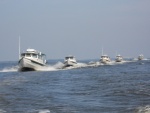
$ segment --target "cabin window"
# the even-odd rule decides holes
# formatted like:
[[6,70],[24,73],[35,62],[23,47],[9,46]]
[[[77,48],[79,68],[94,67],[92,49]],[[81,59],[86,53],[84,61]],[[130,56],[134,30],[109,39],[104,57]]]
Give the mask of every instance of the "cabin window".
[[73,57],[66,57],[65,59],[67,60],[68,59],[73,59]]
[[42,59],[45,59],[45,55],[42,55]]
[[41,55],[39,55],[38,58],[41,59],[42,59]]
[[46,56],[44,55],[42,55],[42,60],[46,59]]
[[21,57],[25,57],[25,54],[21,54]]
[[27,57],[31,57],[31,54],[27,53],[26,56]]
[[32,54],[33,59],[34,58],[37,58],[37,55],[36,54]]

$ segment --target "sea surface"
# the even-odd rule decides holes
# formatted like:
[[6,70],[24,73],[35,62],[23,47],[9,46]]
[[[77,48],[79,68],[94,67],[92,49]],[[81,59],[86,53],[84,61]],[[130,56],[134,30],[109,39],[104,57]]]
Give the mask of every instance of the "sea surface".
[[150,60],[148,59],[140,61],[136,60],[132,60],[128,59],[122,63],[117,63],[113,62],[108,65],[97,65],[97,63],[93,64],[92,60],[81,60],[78,66],[71,68],[61,69],[62,61],[56,60],[48,60],[49,67],[46,69],[41,71],[19,72],[18,71],[17,61],[1,61],[0,64],[0,113],[150,113]]

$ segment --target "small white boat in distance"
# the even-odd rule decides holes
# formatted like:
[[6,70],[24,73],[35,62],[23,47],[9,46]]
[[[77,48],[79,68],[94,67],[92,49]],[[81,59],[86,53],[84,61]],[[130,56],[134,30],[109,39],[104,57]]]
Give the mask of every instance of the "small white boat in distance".
[[74,66],[76,64],[77,64],[76,58],[73,56],[72,55],[65,57],[64,63],[65,65],[65,67]]
[[18,63],[19,67],[19,71],[36,71],[43,67],[44,66],[46,66],[46,55],[34,49],[27,49],[26,52],[21,53],[21,57],[20,55],[21,58],[20,58]]
[[143,60],[144,58],[144,54],[143,56],[142,54],[138,56],[138,60]]
[[100,62],[106,64],[110,62],[111,61],[109,57],[106,55],[102,55],[100,59]]
[[122,62],[123,61],[123,57],[121,55],[117,55],[115,61],[118,62]]

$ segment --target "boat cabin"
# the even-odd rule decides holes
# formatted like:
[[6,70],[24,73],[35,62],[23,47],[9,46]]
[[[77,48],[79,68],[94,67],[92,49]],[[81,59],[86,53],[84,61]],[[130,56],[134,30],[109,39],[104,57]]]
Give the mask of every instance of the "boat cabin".
[[101,58],[110,58],[106,55],[102,55]]
[[33,49],[27,49],[27,51],[21,54],[21,58],[22,57],[35,58],[43,60],[45,59],[46,55],[41,53],[42,52],[39,52]]
[[75,57],[73,56],[68,56],[64,58],[66,59],[65,60],[71,59],[75,59]]
[[143,56],[142,54],[138,56],[138,60],[140,60],[144,59],[144,54]]
[[121,55],[117,55],[116,58],[122,58],[122,56]]

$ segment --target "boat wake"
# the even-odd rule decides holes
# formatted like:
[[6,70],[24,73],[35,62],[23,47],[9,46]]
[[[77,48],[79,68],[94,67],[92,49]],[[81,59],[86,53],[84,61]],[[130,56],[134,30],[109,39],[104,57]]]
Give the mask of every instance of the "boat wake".
[[[141,60],[141,61],[146,61],[149,60],[150,60],[149,58],[145,58]],[[140,61],[136,58],[132,59],[135,61]]]
[[0,70],[0,72],[17,72],[18,70],[18,66],[14,66],[12,67],[6,67]]
[[0,113],[6,113],[6,111],[5,111],[1,109],[0,108]]
[[150,113],[150,105],[145,106],[139,107],[137,109],[137,113]]
[[50,113],[50,110],[46,109],[41,109],[43,110],[33,110],[26,112],[29,113]]
[[55,66],[48,65],[46,66],[45,66],[41,68],[37,69],[37,71],[56,71],[59,70],[54,67]]
[[[42,109],[40,110],[35,110],[27,111],[27,113],[50,113],[50,110],[46,109]],[[0,113],[7,113],[7,111],[5,111],[1,109],[0,108]]]
[[[95,62],[91,61],[88,63],[83,63],[79,62],[73,66],[65,67],[65,64],[61,62],[60,61],[53,65],[47,64],[47,65],[43,67],[38,69],[37,71],[54,71],[65,70],[70,69],[81,68],[92,67],[96,67],[106,65],[115,65],[127,63],[132,62],[136,62],[134,60],[132,61],[126,61],[118,62],[112,61],[106,64],[100,63],[99,61]],[[13,66],[11,67],[5,67],[2,69],[0,69],[0,72],[16,72],[20,69],[19,68],[18,66]]]

